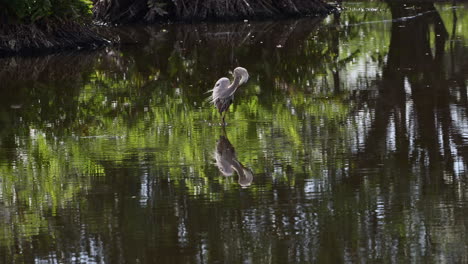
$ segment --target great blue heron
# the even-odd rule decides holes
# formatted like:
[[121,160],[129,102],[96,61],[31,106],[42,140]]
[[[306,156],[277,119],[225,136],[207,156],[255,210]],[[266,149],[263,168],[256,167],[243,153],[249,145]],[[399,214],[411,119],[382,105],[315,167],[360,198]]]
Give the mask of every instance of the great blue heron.
[[236,67],[233,72],[234,78],[233,82],[231,84],[229,79],[225,77],[220,78],[216,83],[213,89],[207,92],[213,91],[211,97],[210,95],[209,101],[215,105],[218,110],[220,114],[222,119],[223,125],[225,124],[225,113],[233,101],[234,97],[234,94],[240,85],[244,84],[248,81],[249,75],[246,69],[242,67]]

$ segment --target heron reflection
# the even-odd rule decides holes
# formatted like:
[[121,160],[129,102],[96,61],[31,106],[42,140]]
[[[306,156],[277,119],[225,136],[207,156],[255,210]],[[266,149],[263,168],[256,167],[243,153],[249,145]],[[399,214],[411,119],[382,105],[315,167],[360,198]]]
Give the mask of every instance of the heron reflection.
[[237,160],[236,153],[234,148],[228,139],[226,135],[221,135],[218,141],[217,140],[215,155],[216,165],[221,173],[225,176],[232,176],[236,172],[238,176],[238,182],[242,187],[246,187],[250,186],[253,180],[253,174],[251,170],[245,167]]

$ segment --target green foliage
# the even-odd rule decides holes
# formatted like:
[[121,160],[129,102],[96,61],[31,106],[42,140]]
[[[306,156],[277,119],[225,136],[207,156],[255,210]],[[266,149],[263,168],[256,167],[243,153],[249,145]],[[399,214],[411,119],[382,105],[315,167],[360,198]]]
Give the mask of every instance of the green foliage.
[[0,0],[0,6],[5,6],[4,11],[10,22],[16,22],[31,23],[39,20],[48,18],[65,19],[72,19],[85,18],[91,15],[92,2],[89,0]]

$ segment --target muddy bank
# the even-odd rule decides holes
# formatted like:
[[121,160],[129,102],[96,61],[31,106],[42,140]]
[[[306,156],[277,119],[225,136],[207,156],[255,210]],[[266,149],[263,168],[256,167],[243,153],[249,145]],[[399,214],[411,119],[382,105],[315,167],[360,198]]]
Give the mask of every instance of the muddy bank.
[[[176,21],[218,21],[248,19],[283,18],[295,16],[297,17],[311,15],[316,16],[329,14],[334,11],[334,7],[320,0],[234,0],[230,1],[208,0],[156,0],[152,1],[144,0],[94,0],[93,14],[95,20],[111,24],[122,24],[136,22],[150,23]],[[91,49],[108,44],[119,42],[112,32],[114,29],[103,27],[98,28],[89,22],[64,18],[60,19],[42,19],[29,23],[22,22],[10,23],[8,13],[0,13],[0,57],[15,55],[40,55],[70,49]]]
[[0,57],[17,54],[24,55],[32,55],[49,53],[69,49],[80,49],[85,48],[90,49],[105,45],[112,42],[110,38],[98,33],[95,26],[88,23],[80,23],[72,21],[67,22],[59,21],[42,21],[29,24],[0,24]]

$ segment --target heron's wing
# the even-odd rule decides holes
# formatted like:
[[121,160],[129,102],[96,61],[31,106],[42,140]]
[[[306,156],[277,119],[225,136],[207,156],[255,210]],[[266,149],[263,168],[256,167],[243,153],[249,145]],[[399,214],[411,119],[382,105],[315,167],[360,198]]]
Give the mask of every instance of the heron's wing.
[[209,90],[204,93],[204,94],[211,93],[212,93],[211,95],[206,98],[205,98],[204,102],[207,103],[214,103],[217,98],[218,98],[218,93],[214,90],[218,87],[214,87],[214,88]]
[[[212,100],[212,95],[210,95],[202,101],[204,102],[202,103],[212,103],[213,99]],[[203,93],[205,94],[212,93],[213,89],[211,89],[209,90],[205,92]]]
[[208,100],[212,102],[210,103],[214,103],[216,100],[224,97],[223,92],[225,93],[226,89],[229,85],[229,78],[228,80],[225,76],[217,81],[215,85],[212,89],[207,92],[209,92],[211,91],[212,93],[210,97],[208,97]]
[[227,77],[221,77],[216,83],[213,89],[210,90],[205,93],[212,92],[211,96],[209,96],[206,100],[206,102],[214,103],[219,100],[217,99],[222,99],[230,96],[228,91],[227,90],[230,84],[229,79],[225,78]]
[[212,104],[213,102],[212,96],[210,96],[206,98],[203,100],[203,103],[207,103]]

